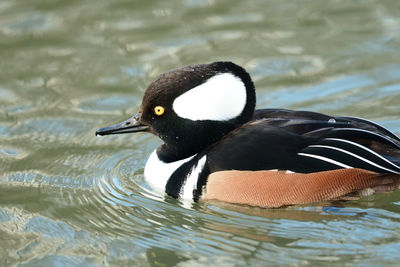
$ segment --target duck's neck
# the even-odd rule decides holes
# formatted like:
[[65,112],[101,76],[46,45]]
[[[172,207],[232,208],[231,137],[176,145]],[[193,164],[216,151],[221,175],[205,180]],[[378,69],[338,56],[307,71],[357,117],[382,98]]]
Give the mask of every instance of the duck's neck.
[[159,147],[158,147],[156,151],[158,158],[162,161],[166,163],[169,163],[179,161],[193,156],[194,155],[198,154],[198,152],[202,150],[205,146],[201,146],[196,149],[193,147],[180,146],[163,144]]
[[157,154],[160,159],[165,162],[168,163],[184,159],[197,154],[200,152],[206,152],[207,148],[218,141],[231,131],[243,124],[243,122],[236,120],[229,121],[222,122],[214,121],[196,121],[192,123],[188,123],[185,128],[174,128],[166,134],[159,136],[165,142],[157,150]]

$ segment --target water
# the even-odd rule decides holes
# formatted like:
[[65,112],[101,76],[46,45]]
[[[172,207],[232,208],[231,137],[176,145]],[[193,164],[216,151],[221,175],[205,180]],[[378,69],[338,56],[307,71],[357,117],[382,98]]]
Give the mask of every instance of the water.
[[226,266],[305,265],[397,265],[400,260],[400,192],[373,196],[334,207],[325,203],[281,209],[260,209],[213,202],[190,205],[155,194],[143,180],[143,167],[148,156],[161,142],[154,137],[144,134],[113,136],[97,138],[93,135],[97,128],[124,120],[136,112],[147,84],[159,74],[184,65],[230,59],[248,69],[255,81],[259,107],[281,107],[316,111],[339,115],[361,116],[381,123],[395,133],[400,134],[400,4],[396,1],[213,1],[192,0],[168,1],[22,1],[2,0],[0,7],[0,265],[45,266],[128,266],[191,266],[214,265]]

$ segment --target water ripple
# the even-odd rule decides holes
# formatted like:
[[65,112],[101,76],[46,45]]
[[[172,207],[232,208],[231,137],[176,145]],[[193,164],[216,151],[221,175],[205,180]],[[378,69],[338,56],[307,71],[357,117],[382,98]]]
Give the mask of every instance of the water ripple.
[[399,106],[399,19],[395,10],[396,2],[329,1],[329,5],[320,1],[269,2],[267,9],[264,1],[198,1],[116,1],[17,1],[5,0],[0,2],[0,154],[0,265],[147,266],[193,266],[216,265],[220,266],[367,265],[397,265],[399,261],[400,192],[374,196],[333,206],[329,203],[291,207],[284,209],[262,209],[217,202],[203,202],[190,204],[153,192],[144,180],[143,169],[147,157],[160,143],[156,138],[145,134],[114,136],[95,138],[94,133],[97,128],[124,120],[137,111],[146,85],[160,73],[184,65],[222,60],[232,60],[246,67],[255,79],[259,107],[297,108],[337,114],[361,116],[379,121],[392,131],[400,133]]

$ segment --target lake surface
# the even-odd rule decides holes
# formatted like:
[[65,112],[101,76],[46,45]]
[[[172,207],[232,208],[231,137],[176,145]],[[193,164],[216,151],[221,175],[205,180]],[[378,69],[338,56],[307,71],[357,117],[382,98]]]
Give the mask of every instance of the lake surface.
[[138,110],[144,89],[158,74],[185,65],[223,60],[231,60],[243,66],[252,74],[257,90],[258,107],[277,107],[315,111],[338,115],[360,116],[380,123],[400,135],[400,1],[238,1],[192,0],[158,1],[119,1],[1,0],[0,5],[0,266],[217,266],[302,266],[306,265],[351,266],[398,265],[400,261],[400,191],[373,196],[335,206],[324,203],[280,209],[264,209],[209,202],[190,205],[157,194],[144,182],[143,169],[148,156],[161,142],[148,134],[95,137],[95,129],[127,119]]

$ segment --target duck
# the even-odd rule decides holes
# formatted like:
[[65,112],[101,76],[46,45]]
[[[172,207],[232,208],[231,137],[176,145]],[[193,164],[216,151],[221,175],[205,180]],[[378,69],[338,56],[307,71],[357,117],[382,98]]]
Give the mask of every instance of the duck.
[[162,140],[162,144],[150,154],[144,168],[145,181],[155,190],[176,198],[197,202],[202,201],[217,201],[266,208],[275,208],[297,205],[353,199],[382,192],[390,192],[399,188],[400,180],[400,138],[382,126],[366,119],[346,116],[332,116],[310,111],[299,111],[277,108],[256,109],[256,90],[250,74],[242,67],[230,61],[220,61],[211,63],[191,65],[169,71],[158,76],[146,89],[138,112],[128,120],[96,130],[96,136],[144,132],[154,134]]

